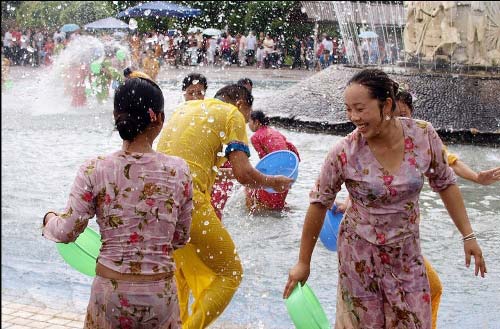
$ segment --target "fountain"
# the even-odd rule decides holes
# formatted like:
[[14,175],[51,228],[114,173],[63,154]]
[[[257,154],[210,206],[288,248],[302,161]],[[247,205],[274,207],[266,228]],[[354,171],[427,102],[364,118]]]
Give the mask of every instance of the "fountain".
[[[66,47],[54,58],[54,62],[42,79],[42,84],[53,86],[49,92],[51,97],[47,97],[47,91],[40,89],[38,97],[46,102],[52,101],[54,104],[53,108],[61,108],[61,95],[72,96],[71,104],[73,108],[86,105],[88,99],[90,107],[95,107],[94,96],[98,96],[101,104],[109,98],[108,92],[99,84],[101,67],[103,70],[107,62],[110,66],[121,75],[122,69],[130,65],[131,61],[128,47],[121,44],[117,41],[112,39],[106,40],[102,40],[90,35],[81,35],[76,37],[70,41]],[[81,93],[76,100],[75,93]]]
[[340,134],[349,133],[354,127],[346,118],[343,101],[343,90],[350,77],[362,67],[378,67],[384,70],[395,80],[406,87],[416,96],[414,117],[429,121],[435,126],[442,139],[448,142],[500,145],[500,78],[498,74],[500,67],[500,3],[492,1],[481,2],[429,1],[405,1],[406,18],[395,5],[378,2],[362,2],[335,1],[320,4],[324,6],[332,6],[338,20],[340,32],[346,46],[347,65],[330,67],[276,96],[268,104],[266,110],[273,118],[274,123],[294,127],[301,130]]

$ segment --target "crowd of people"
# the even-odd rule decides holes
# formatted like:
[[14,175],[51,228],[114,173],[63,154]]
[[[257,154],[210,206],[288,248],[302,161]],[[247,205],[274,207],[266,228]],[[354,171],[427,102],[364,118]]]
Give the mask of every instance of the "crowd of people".
[[[316,51],[314,37],[310,36],[302,39],[295,35],[292,47],[286,47],[284,39],[260,32],[257,36],[252,30],[246,35],[239,33],[233,35],[227,31],[215,36],[204,35],[202,31],[184,34],[179,31],[170,30],[166,33],[150,32],[142,35],[136,34],[130,36],[130,47],[136,63],[140,63],[142,57],[147,56],[150,50],[160,64],[184,65],[195,66],[199,65],[220,66],[254,66],[258,68],[280,68],[288,66],[293,69],[297,68],[314,69],[320,70],[334,63],[347,63],[346,51],[342,41],[323,34],[319,36]],[[286,63],[286,56],[290,57],[290,63]]]
[[[149,70],[149,74],[154,78],[154,74],[164,64],[176,66],[195,66],[199,65],[220,66],[252,66],[258,68],[279,68],[288,67],[293,69],[300,68],[312,70],[320,70],[332,64],[341,63],[347,63],[347,49],[341,39],[333,38],[324,33],[319,36],[315,43],[314,36],[309,36],[304,38],[294,37],[293,44],[287,46],[282,37],[273,36],[269,33],[260,32],[256,35],[252,30],[246,34],[237,33],[233,35],[229,32],[222,32],[214,36],[206,35],[201,31],[190,33],[183,33],[178,30],[168,30],[167,32],[153,31],[142,33],[135,32],[130,34],[118,33],[120,42],[129,47],[135,67],[145,70]],[[54,56],[60,53],[72,39],[75,33],[46,28],[22,29],[13,25],[2,34],[2,48],[3,56],[10,61],[10,65],[32,66],[51,65]],[[97,33],[98,38],[111,38],[111,34]],[[76,34],[84,34],[84,31],[78,30]]]
[[32,66],[49,65],[52,63],[52,57],[60,53],[71,39],[69,33],[56,29],[37,28],[33,29],[28,28],[22,29],[15,25],[6,29],[5,33],[2,34],[2,55],[9,60],[10,65]]
[[[128,33],[118,32],[113,35],[99,32],[95,35],[101,39],[117,38],[122,44],[130,49],[133,67],[140,69],[155,79],[161,67],[165,65],[180,66],[251,66],[257,68],[280,68],[287,67],[293,69],[321,70],[333,64],[352,64],[371,65],[395,64],[399,58],[399,49],[391,39],[386,42],[379,38],[361,38],[358,45],[352,40],[344,40],[322,33],[315,39],[313,35],[304,37],[294,36],[292,43],[287,45],[283,38],[269,33],[250,31],[246,34],[221,31],[215,35],[205,35],[202,30],[185,34],[179,30],[167,30],[166,32],[152,31],[144,33],[134,32]],[[38,66],[51,64],[54,56],[60,54],[76,33],[47,28],[21,29],[17,26],[11,26],[2,33],[2,55],[9,62],[4,65]],[[86,32],[78,30],[76,34],[82,34]]]

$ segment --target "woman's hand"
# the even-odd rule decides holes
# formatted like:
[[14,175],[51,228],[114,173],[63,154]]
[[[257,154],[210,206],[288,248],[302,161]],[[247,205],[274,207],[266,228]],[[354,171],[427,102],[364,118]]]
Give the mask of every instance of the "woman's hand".
[[500,181],[500,167],[499,167],[491,169],[479,172],[478,171],[477,178],[477,183],[481,184],[482,185],[489,185]]
[[50,219],[57,216],[56,212],[50,211],[46,213],[43,219],[43,226],[46,226]]
[[310,273],[310,268],[309,264],[302,263],[298,262],[289,272],[289,277],[283,295],[284,299],[288,298],[299,281],[303,284],[307,281]]
[[348,199],[344,201],[346,202],[335,202],[336,207],[335,214],[341,213],[345,213],[346,210],[348,205]]
[[280,176],[272,176],[272,178],[268,180],[271,184],[270,187],[274,189],[277,192],[284,192],[290,189],[291,186],[294,181],[294,180],[288,177],[279,175]]
[[484,277],[487,271],[484,258],[483,258],[481,249],[475,239],[471,240],[464,241],[464,247],[466,267],[469,268],[471,260],[471,256],[474,256],[475,266],[475,275],[477,276],[480,271],[482,277]]

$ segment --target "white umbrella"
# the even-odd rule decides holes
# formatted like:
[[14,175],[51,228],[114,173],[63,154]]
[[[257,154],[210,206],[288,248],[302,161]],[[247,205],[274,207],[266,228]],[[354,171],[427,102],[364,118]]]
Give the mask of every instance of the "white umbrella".
[[130,27],[126,23],[113,17],[109,17],[107,18],[101,19],[85,25],[84,24],[84,28],[87,30],[110,29],[127,29]]
[[202,31],[203,29],[199,27],[195,26],[190,28],[189,28],[187,32],[190,33],[196,33]]
[[222,34],[222,31],[214,28],[208,28],[204,30],[201,32],[205,35],[212,36],[217,36]]
[[363,38],[378,38],[378,36],[375,32],[371,31],[365,31],[361,32],[358,36],[358,37]]

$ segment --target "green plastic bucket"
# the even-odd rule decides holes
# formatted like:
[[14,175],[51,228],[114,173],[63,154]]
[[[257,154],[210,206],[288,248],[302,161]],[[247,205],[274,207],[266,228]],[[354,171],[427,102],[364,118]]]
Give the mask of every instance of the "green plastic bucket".
[[285,301],[288,312],[294,324],[297,329],[329,329],[331,326],[327,317],[316,296],[312,290],[307,284],[307,283],[302,286],[299,282],[291,294]]
[[61,256],[71,267],[84,274],[90,276],[95,276],[96,274],[95,270],[97,258],[102,244],[100,235],[88,226],[78,237],[75,242],[69,243],[57,243],[56,246]]

